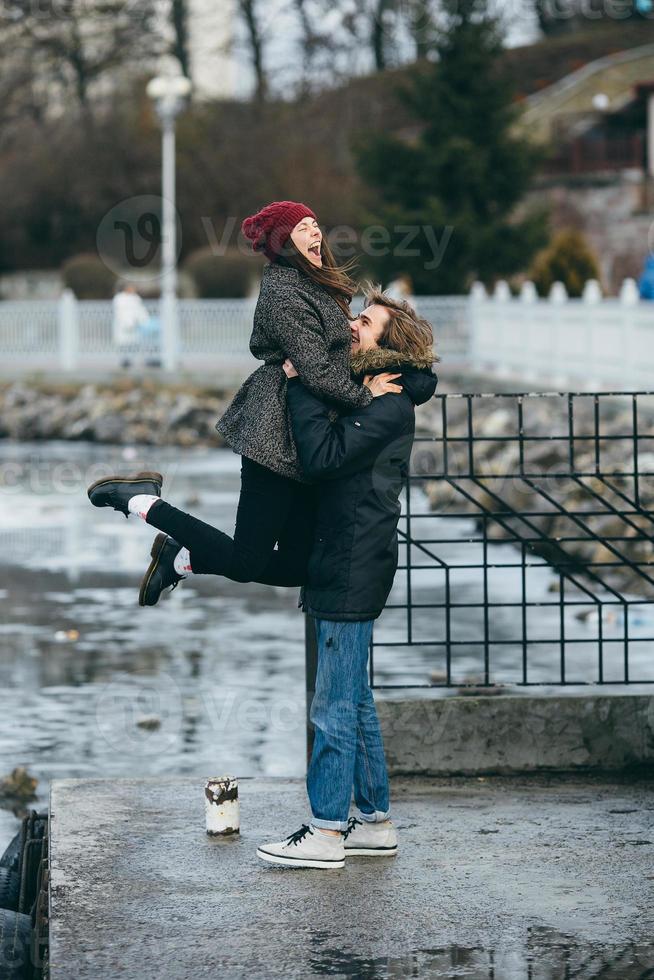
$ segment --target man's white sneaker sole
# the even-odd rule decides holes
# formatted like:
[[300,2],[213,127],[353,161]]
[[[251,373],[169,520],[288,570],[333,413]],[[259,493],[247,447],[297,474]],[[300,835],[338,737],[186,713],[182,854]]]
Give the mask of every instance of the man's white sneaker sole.
[[281,865],[297,867],[306,867],[330,870],[335,869],[343,868],[345,864],[345,859],[322,860],[318,859],[286,857],[268,852],[261,848],[258,848],[256,853],[258,857],[270,863]]
[[346,856],[372,856],[379,857],[396,856],[398,848],[397,846],[383,847],[345,847]]

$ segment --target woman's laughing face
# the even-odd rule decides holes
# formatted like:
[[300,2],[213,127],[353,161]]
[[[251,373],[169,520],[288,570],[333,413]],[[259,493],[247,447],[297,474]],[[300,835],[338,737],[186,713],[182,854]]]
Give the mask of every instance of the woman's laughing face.
[[316,220],[309,216],[307,216],[295,225],[290,237],[293,243],[299,252],[313,264],[319,267],[323,265],[321,251],[322,233]]

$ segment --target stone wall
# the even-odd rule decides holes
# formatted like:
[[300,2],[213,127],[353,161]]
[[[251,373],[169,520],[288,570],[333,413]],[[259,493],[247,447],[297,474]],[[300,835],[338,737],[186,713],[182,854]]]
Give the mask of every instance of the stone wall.
[[579,176],[574,178],[545,180],[525,198],[523,206],[544,205],[550,214],[552,232],[571,226],[579,229],[585,234],[599,261],[604,292],[608,295],[616,296],[625,277],[639,278],[645,258],[654,245],[652,238],[652,188],[641,171],[629,170],[604,175]]
[[376,700],[390,775],[411,774],[428,775],[506,773],[533,771],[589,769],[602,770],[648,769],[654,774],[654,695],[627,695],[546,697],[497,696],[407,700]]

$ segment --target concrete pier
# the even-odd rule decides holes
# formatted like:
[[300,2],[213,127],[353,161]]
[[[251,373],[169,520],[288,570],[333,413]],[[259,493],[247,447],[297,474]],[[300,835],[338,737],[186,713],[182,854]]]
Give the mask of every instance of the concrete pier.
[[207,837],[204,821],[204,777],[142,780],[54,780],[51,792],[51,980],[198,980],[219,975],[234,978],[302,978],[313,976],[384,978],[465,976],[469,980],[521,980],[570,976],[631,980],[654,968],[654,780],[623,775],[542,774],[486,777],[396,778],[392,785],[392,809],[401,844],[396,859],[350,858],[339,872],[265,866],[254,854],[259,842],[284,838],[309,819],[303,779],[247,778],[238,777],[242,833],[224,839]]

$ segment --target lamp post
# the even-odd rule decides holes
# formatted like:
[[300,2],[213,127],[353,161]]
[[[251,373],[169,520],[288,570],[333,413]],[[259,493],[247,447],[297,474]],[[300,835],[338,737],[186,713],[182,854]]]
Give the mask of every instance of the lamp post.
[[162,358],[165,370],[172,371],[176,368],[178,351],[177,273],[175,182],[175,120],[185,106],[191,90],[191,82],[187,77],[178,75],[166,76],[162,75],[151,79],[146,88],[147,94],[153,101],[162,126],[162,245],[161,268],[162,279],[161,292]]

